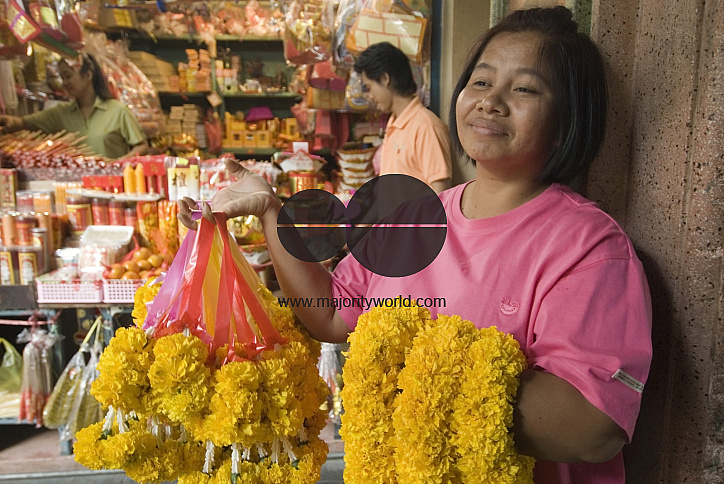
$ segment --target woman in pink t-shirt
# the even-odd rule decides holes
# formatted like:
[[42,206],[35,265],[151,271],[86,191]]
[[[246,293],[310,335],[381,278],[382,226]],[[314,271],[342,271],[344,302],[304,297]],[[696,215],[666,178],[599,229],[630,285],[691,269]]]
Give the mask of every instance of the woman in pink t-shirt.
[[[447,217],[447,235],[438,257],[424,269],[405,277],[385,277],[370,272],[349,256],[331,274],[318,263],[300,261],[288,253],[278,238],[277,221],[282,205],[266,182],[232,162],[227,165],[241,180],[214,196],[211,207],[232,217],[251,213],[260,217],[280,285],[287,298],[380,297],[406,296],[445,299],[446,307],[431,313],[458,314],[480,327],[493,325],[514,335],[526,355],[531,369],[523,373],[515,407],[514,430],[518,451],[536,458],[535,483],[623,484],[625,479],[621,448],[632,436],[651,359],[651,307],[645,275],[631,243],[618,224],[589,201],[562,185],[586,169],[598,150],[605,131],[607,95],[601,54],[587,36],[580,34],[567,8],[516,11],[476,41],[454,92],[450,124],[453,147],[475,164],[476,180],[439,194]],[[355,325],[360,308],[295,307],[295,313],[315,339],[343,343]],[[181,201],[179,219],[191,227],[190,211],[194,200]]]

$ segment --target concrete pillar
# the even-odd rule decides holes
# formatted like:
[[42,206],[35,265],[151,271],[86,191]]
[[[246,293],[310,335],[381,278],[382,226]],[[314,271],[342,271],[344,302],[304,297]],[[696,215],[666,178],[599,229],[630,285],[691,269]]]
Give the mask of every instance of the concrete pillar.
[[640,0],[636,2],[593,0],[592,35],[608,60],[611,100],[608,135],[602,153],[590,171],[583,191],[623,224],[635,244],[644,263],[651,287],[654,310],[654,359],[633,444],[626,448],[628,483],[724,483],[724,251],[724,6],[721,1]]

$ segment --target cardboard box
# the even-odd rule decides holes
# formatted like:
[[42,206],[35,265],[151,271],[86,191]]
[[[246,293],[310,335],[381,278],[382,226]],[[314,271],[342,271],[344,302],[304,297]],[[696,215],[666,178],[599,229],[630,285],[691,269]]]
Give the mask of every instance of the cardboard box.
[[99,25],[111,28],[124,28],[137,29],[139,25],[136,11],[132,9],[122,8],[111,6],[104,6],[99,9],[98,18]]
[[271,148],[273,145],[273,141],[272,132],[269,130],[257,130],[256,133],[256,148]]
[[257,132],[248,130],[244,132],[243,145],[243,147],[248,148],[256,148],[257,146],[257,140],[256,133]]

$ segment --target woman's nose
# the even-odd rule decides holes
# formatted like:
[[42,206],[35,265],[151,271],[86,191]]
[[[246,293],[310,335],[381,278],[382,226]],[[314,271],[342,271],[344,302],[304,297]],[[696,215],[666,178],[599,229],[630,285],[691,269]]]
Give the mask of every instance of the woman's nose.
[[482,95],[476,107],[478,109],[490,113],[496,113],[501,115],[505,115],[509,112],[507,106],[502,96],[498,92],[493,90]]

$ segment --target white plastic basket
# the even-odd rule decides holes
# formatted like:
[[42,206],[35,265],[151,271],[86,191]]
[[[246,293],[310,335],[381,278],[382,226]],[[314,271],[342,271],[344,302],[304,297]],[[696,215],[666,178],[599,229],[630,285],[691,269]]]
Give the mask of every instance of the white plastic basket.
[[37,294],[37,303],[98,303],[103,301],[103,293],[102,286],[100,281],[90,281],[82,280],[64,281],[54,280],[47,275],[40,278],[36,278]]
[[103,303],[133,303],[137,288],[144,284],[147,280],[135,279],[103,279],[102,289],[103,291]]

